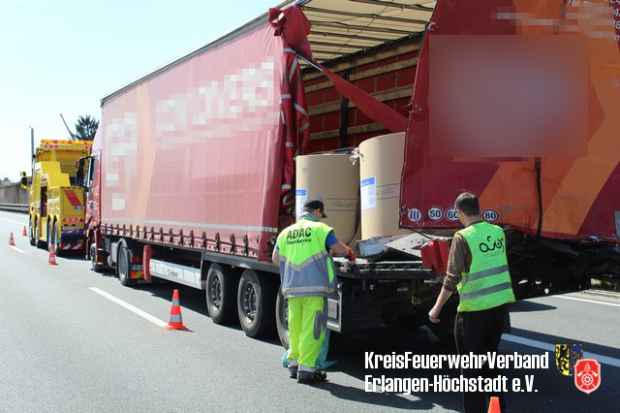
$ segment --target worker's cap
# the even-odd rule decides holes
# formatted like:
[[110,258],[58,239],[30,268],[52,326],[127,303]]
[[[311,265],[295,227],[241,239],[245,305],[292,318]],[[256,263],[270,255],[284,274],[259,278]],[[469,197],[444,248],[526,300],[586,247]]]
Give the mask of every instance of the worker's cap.
[[324,211],[324,204],[322,201],[318,200],[309,200],[311,201],[307,201],[304,205],[304,210],[309,212],[313,211],[317,209],[320,210],[321,214],[323,218],[326,218],[327,216]]

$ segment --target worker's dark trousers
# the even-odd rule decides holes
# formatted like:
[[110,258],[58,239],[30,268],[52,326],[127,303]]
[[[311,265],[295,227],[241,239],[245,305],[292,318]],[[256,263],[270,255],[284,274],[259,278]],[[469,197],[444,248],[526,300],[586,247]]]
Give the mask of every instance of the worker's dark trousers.
[[[489,352],[496,352],[503,332],[507,325],[508,317],[506,305],[487,310],[457,313],[454,329],[455,339],[459,354],[485,354]],[[463,392],[465,413],[486,413],[488,409],[487,404],[490,396],[499,396],[502,413],[504,412],[504,401],[501,394]],[[466,377],[496,377],[501,371],[491,371],[486,364],[482,370],[472,369],[463,369],[462,374]]]

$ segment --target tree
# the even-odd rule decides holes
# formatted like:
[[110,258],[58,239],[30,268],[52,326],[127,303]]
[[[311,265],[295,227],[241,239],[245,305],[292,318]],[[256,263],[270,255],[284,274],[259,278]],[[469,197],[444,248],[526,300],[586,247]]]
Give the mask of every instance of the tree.
[[93,140],[95,136],[97,129],[99,125],[99,121],[89,115],[83,115],[78,117],[75,126],[76,134],[75,132],[74,138],[78,140]]

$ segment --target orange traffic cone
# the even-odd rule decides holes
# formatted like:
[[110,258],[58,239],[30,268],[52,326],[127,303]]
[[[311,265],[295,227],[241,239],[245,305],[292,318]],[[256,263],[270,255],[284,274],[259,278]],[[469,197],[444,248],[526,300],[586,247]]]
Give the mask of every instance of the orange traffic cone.
[[56,259],[56,255],[54,246],[50,246],[49,251],[49,253],[48,264],[51,265],[55,266],[58,265]]
[[23,226],[22,230],[22,234],[20,234],[24,237],[25,237],[29,236],[27,234],[27,230],[25,226]]
[[169,322],[167,326],[168,329],[177,330],[187,330],[183,323],[182,318],[180,305],[179,300],[179,293],[178,289],[174,289],[173,293],[171,310],[170,311],[170,318]]
[[16,246],[14,237],[13,232],[10,233],[9,242],[9,246]]
[[500,404],[499,398],[496,396],[492,396],[490,399],[488,413],[501,413]]

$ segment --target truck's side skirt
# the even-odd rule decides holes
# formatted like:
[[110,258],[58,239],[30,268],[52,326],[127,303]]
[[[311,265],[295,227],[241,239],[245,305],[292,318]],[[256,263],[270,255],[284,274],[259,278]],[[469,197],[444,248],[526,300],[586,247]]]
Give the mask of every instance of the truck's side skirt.
[[194,288],[201,289],[205,288],[201,275],[201,269],[172,263],[155,259],[150,259],[150,269],[151,275],[159,278],[189,286]]

